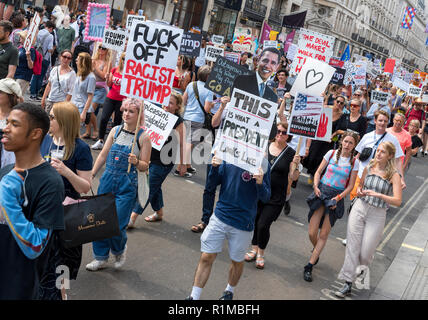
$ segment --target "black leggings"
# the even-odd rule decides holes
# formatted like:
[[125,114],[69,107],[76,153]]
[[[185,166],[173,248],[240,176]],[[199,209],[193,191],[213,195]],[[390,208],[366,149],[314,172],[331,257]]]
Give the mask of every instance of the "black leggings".
[[115,113],[114,120],[114,126],[117,126],[121,124],[122,120],[122,113],[120,110],[120,106],[121,108],[122,101],[113,100],[107,97],[106,98],[103,107],[101,119],[99,129],[99,139],[103,140],[104,142],[104,137],[106,132],[107,124],[113,112]]
[[256,220],[255,225],[254,232],[252,240],[252,245],[257,245],[260,249],[264,250],[266,248],[270,238],[270,227],[272,223],[276,220],[281,212],[283,206],[278,205],[264,204],[259,201],[258,206]]

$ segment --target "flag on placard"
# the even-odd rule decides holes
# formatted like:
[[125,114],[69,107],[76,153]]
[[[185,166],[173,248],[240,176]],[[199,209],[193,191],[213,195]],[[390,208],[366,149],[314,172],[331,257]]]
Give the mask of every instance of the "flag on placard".
[[413,22],[413,20],[415,15],[416,9],[411,7],[406,7],[401,27],[405,29],[411,29]]
[[346,61],[350,60],[350,48],[349,44],[348,44],[340,60],[342,61]]

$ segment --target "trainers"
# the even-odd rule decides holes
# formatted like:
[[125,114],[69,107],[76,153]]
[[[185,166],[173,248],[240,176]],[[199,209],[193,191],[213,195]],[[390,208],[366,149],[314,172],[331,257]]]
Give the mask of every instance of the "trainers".
[[196,169],[192,167],[188,168],[187,167],[187,172],[193,174],[197,173],[196,172]]
[[188,296],[183,300],[193,300],[193,297],[189,295],[190,296]]
[[114,265],[115,268],[117,269],[121,268],[124,264],[126,260],[126,246],[125,249],[123,253],[119,255],[114,255],[115,260]]
[[286,201],[284,206],[283,209],[285,215],[288,216],[290,213],[291,208],[289,202],[290,201]]
[[[192,177],[193,175],[193,174],[189,172],[185,172],[183,176],[183,177],[188,178]],[[173,173],[174,176],[181,177],[179,171],[177,170],[176,169]]]
[[95,259],[90,263],[86,265],[86,270],[91,271],[97,271],[106,267],[107,263],[107,260],[97,260]]
[[342,288],[338,291],[335,292],[335,294],[337,297],[344,298],[349,295],[351,294],[352,283],[350,282],[345,282],[345,283]]
[[312,268],[310,268],[307,266],[305,266],[304,269],[303,277],[305,281],[310,282],[312,282]]
[[91,146],[91,149],[96,150],[100,150],[102,149],[104,145],[102,141],[100,140],[99,140]]
[[229,291],[224,291],[222,297],[221,296],[219,300],[233,300],[233,293]]
[[342,243],[345,247],[347,244],[347,239],[343,239],[345,240],[342,240]]

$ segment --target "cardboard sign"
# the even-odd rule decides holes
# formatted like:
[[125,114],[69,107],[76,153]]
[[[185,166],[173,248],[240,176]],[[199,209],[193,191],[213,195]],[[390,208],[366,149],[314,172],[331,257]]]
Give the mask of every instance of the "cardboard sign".
[[422,90],[422,88],[417,87],[413,85],[409,85],[408,96],[413,97],[420,97]]
[[144,108],[145,124],[143,128],[150,138],[152,143],[152,147],[159,151],[160,151],[163,146],[167,140],[178,118],[175,114],[170,113],[155,105],[145,101],[144,104]]
[[364,61],[360,61],[356,63],[355,64],[356,70],[354,74],[353,75],[353,80],[355,85],[362,86],[366,84],[366,69],[367,63]]
[[200,53],[200,51],[202,40],[202,34],[197,34],[189,32],[185,32],[183,35],[180,48],[180,53],[178,54],[193,57],[198,57]]
[[23,46],[24,48],[27,52],[30,50],[34,40],[36,37],[38,32],[38,28],[40,24],[41,20],[40,16],[37,14],[36,14],[31,21],[30,26],[27,33],[27,37],[26,38]]
[[146,21],[145,16],[133,15],[128,15],[127,18],[127,24],[126,24],[128,31],[130,31],[132,26],[133,21],[135,20],[143,22]]
[[90,41],[98,41],[103,42],[104,30],[109,27],[110,9],[110,5],[108,4],[88,3],[87,12],[87,22],[85,28],[85,35],[84,39]]
[[223,56],[224,52],[224,48],[221,48],[213,46],[206,46],[206,53],[205,58],[207,61],[211,61],[215,62],[216,61],[218,56]]
[[278,41],[269,40],[265,40],[263,44],[263,48],[266,49],[264,48],[272,47],[277,48],[278,44]]
[[247,75],[252,73],[248,69],[233,62],[229,60],[224,57],[218,57],[217,61],[213,67],[204,87],[218,95],[223,96],[231,96],[231,92],[233,87],[234,79],[239,75]]
[[384,72],[387,73],[393,74],[394,73],[395,61],[396,63],[395,59],[386,59],[385,63]]
[[391,97],[391,93],[387,92],[377,91],[373,90],[371,93],[371,103],[376,103],[380,105],[388,105],[388,101],[389,101]]
[[332,57],[331,59],[330,57],[329,65],[334,66],[332,67],[336,67],[343,68],[344,64],[344,61],[342,61],[338,59]]
[[[289,135],[305,137],[312,139],[316,138],[317,133],[321,115],[323,110],[323,98],[320,96],[310,96],[303,94],[299,92],[296,96],[293,107],[290,117],[288,131]],[[320,132],[320,136],[322,135]]]
[[356,65],[348,61],[346,61],[344,65],[346,71],[345,75],[344,84],[347,85],[351,84],[353,81],[354,77],[355,73],[356,75],[357,69]]
[[262,98],[257,96],[235,88],[232,93],[231,100],[226,107],[223,127],[218,131],[216,139],[218,143],[215,148],[216,156],[225,161],[252,173],[257,173],[262,163],[266,149],[268,145],[269,136],[277,110],[277,103]]
[[335,68],[330,66],[326,63],[310,58],[306,58],[306,62],[303,66],[296,79],[290,91],[291,96],[295,96],[297,92],[313,96],[320,96],[325,90],[335,72]]
[[120,94],[129,97],[145,100],[163,105],[168,105],[171,93],[183,30],[172,26],[154,22],[143,22],[134,20],[132,25],[127,47]]
[[236,28],[235,31],[234,35],[234,39],[232,43],[233,47],[233,50],[239,52],[251,52],[252,45],[253,45],[251,28]]
[[286,54],[287,59],[291,59],[289,60],[293,61],[296,55],[298,47],[294,44],[290,44],[288,48],[287,55]]
[[239,53],[231,52],[224,52],[224,56],[226,59],[235,63],[238,64],[240,63],[240,59],[241,55]]
[[224,42],[224,36],[218,35],[213,35],[211,39],[213,43],[213,44],[218,45],[222,45]]
[[394,77],[393,81],[392,79],[393,86],[394,86],[406,92],[408,92],[409,88],[409,83],[397,77]]
[[108,49],[114,50],[118,52],[120,52],[124,51],[125,45],[126,40],[128,33],[127,31],[108,29],[106,28],[104,33],[103,38],[102,46]]
[[346,71],[345,69],[337,67],[333,67],[335,68],[335,71],[332,78],[331,77],[330,83],[332,83],[338,85],[343,85],[345,75]]
[[324,62],[329,63],[330,59],[333,54],[333,50],[335,38],[334,37],[318,33],[310,30],[304,29],[300,29],[299,39],[298,43],[298,47],[296,55],[291,66],[290,73],[292,75],[297,74],[301,71],[303,66],[308,58],[310,58]]
[[331,142],[332,131],[333,115],[333,111],[331,107],[324,107],[321,114],[318,129],[317,128],[316,140]]

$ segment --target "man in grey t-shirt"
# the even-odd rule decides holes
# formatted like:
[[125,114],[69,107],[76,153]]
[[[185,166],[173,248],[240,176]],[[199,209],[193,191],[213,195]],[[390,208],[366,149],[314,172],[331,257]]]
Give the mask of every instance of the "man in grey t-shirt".
[[12,33],[13,27],[12,23],[8,21],[0,21],[0,79],[7,78],[14,78],[15,73],[18,62],[18,50],[13,45],[9,39],[10,34]]

